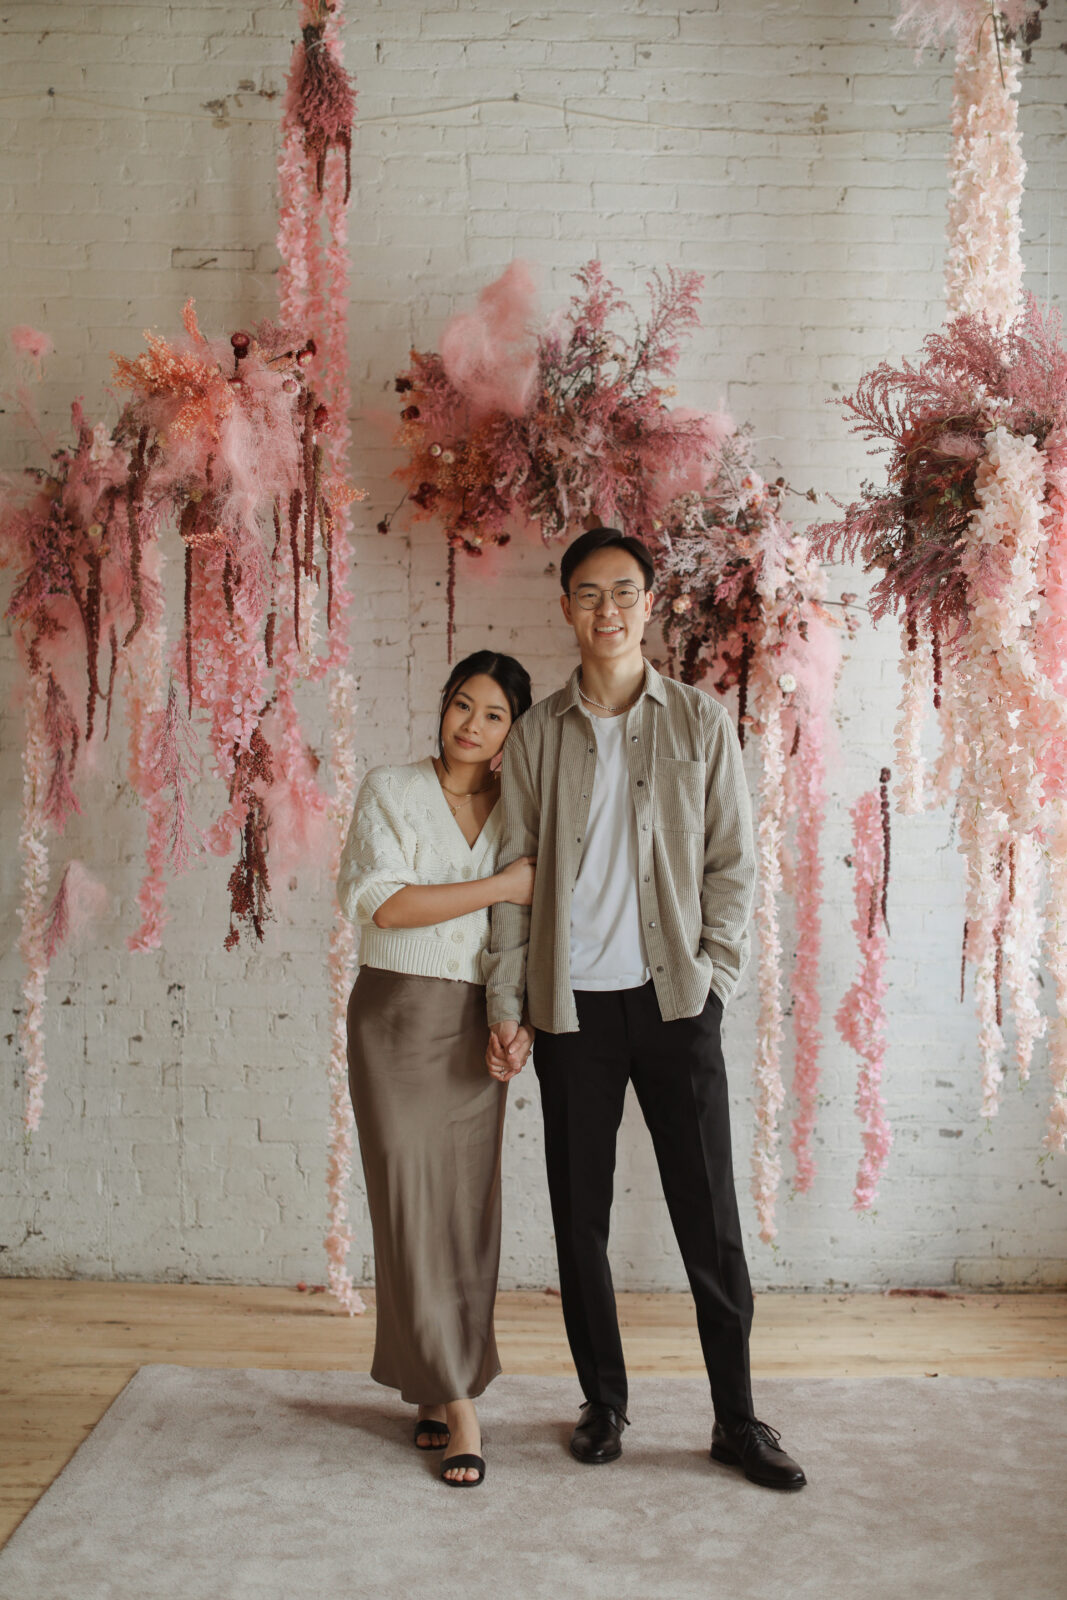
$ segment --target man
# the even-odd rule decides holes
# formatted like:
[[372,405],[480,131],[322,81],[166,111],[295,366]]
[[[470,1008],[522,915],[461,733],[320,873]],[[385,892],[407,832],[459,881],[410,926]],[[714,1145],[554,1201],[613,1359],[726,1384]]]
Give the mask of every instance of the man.
[[534,1062],[541,1089],[548,1177],[567,1335],[585,1400],[570,1450],[585,1464],[618,1459],[627,1418],[627,1381],[607,1251],[617,1132],[631,1079],[653,1142],[667,1203],[693,1294],[715,1413],[710,1456],[740,1466],[751,1481],[779,1489],[801,1489],[806,1477],[752,1410],[748,1347],[753,1306],[732,1175],[727,1081],[720,1042],[720,1019],[746,961],[755,865],[747,791],[736,734],[722,706],[700,690],[660,677],[643,658],[641,646],[653,603],[654,567],[645,545],[615,529],[598,528],[572,542],[561,561],[562,608],[579,644],[580,664],[565,688],[530,708],[508,738],[502,772],[503,860],[538,857],[533,905],[496,907],[487,977],[490,1070],[506,1081],[525,1056],[524,1006],[537,1035]]

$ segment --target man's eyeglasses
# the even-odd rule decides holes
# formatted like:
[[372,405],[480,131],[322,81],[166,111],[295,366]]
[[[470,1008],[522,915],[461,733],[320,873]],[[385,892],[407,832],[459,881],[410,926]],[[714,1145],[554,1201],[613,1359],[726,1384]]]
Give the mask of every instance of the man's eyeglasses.
[[608,590],[602,590],[593,586],[583,586],[572,592],[571,598],[580,609],[591,611],[597,609],[606,593],[609,594],[615,606],[621,609],[628,609],[633,607],[645,590],[634,583],[628,581],[615,584]]

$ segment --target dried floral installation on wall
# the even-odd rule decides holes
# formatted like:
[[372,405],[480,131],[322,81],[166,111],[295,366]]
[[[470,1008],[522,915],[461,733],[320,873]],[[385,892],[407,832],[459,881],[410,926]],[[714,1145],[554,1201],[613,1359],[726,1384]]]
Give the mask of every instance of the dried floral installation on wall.
[[[861,499],[812,534],[821,553],[857,557],[880,574],[869,602],[873,617],[896,611],[902,618],[903,693],[896,738],[897,804],[904,813],[954,800],[966,878],[964,960],[973,964],[980,1031],[983,1115],[996,1114],[1003,1072],[1005,999],[1014,1019],[1016,1070],[1024,1081],[1046,1024],[1038,1008],[1038,969],[1042,951],[1056,987],[1057,1020],[1050,1033],[1051,1102],[1045,1145],[1052,1151],[1067,1144],[1067,911],[1061,853],[1067,826],[1067,358],[1059,316],[1022,297],[1019,206],[1023,174],[1015,101],[1023,49],[1037,36],[1037,8],[1020,4],[999,8],[948,0],[937,7],[906,6],[904,21],[957,32],[946,293],[951,317],[945,329],[927,338],[919,365],[881,363],[844,402],[854,430],[889,454],[885,485],[865,484]],[[943,752],[930,774],[921,754],[923,708],[930,699],[940,714]],[[1047,861],[1050,899],[1041,919],[1041,861]]]
[[[796,1045],[794,1146],[797,1190],[808,1190],[815,1176],[812,1150],[821,1035],[818,987],[825,731],[839,658],[821,571],[781,512],[783,483],[765,483],[753,463],[749,440],[726,416],[667,407],[683,338],[696,327],[700,278],[670,271],[649,281],[650,315],[643,325],[595,260],[576,274],[579,289],[565,312],[537,331],[533,279],[520,262],[482,293],[475,310],[455,316],[443,331],[440,353],[413,353],[410,367],[395,380],[403,405],[398,440],[406,455],[398,474],[419,517],[439,518],[448,543],[450,651],[456,553],[506,543],[516,522],[533,522],[547,543],[595,520],[639,531],[653,551],[661,576],[659,610],[673,670],[690,683],[714,675],[718,691],[738,688],[740,737],[756,733],[760,750],[761,965],[756,1144],[752,1180],[763,1238],[775,1237],[774,1208],[780,1173],[778,1116],[785,1097],[780,1065],[784,1012],[778,902],[786,883],[796,898],[798,949],[792,982]],[[786,839],[795,814],[795,845]]]
[[[729,431],[718,448],[715,469],[701,490],[681,494],[651,526],[658,573],[657,606],[672,672],[691,684],[710,678],[718,694],[736,689],[739,739],[758,738],[760,766],[757,827],[759,866],[759,1008],[756,1061],[756,1129],[752,1160],[752,1185],[761,1237],[769,1243],[776,1235],[775,1202],[781,1176],[778,1118],[786,1097],[781,1064],[784,1012],[779,902],[786,890],[794,899],[796,947],[791,983],[795,1054],[793,1081],[795,1105],[791,1144],[795,1159],[795,1190],[809,1190],[816,1174],[811,1142],[816,1117],[821,1012],[818,982],[821,942],[822,870],[820,848],[825,808],[825,754],[839,655],[836,620],[825,606],[826,580],[804,537],[796,532],[783,513],[784,479],[768,483],[755,468],[750,440],[744,431]],[[791,816],[795,818],[795,839],[788,838]]]
[[[668,406],[682,341],[697,326],[701,277],[692,272],[655,273],[648,285],[651,309],[644,325],[596,260],[575,274],[579,288],[566,310],[537,327],[536,292],[528,267],[518,261],[482,293],[474,310],[454,316],[442,332],[439,353],[411,352],[411,364],[394,382],[403,399],[398,440],[406,459],[397,473],[417,518],[436,518],[444,528],[448,549],[448,639],[451,658],[457,552],[478,556],[487,546],[506,544],[515,521],[536,523],[547,543],[595,518],[605,523],[645,529],[678,492],[703,485],[723,431],[722,418]],[[378,529],[387,533],[392,517],[385,517]]]
[[[333,419],[324,446],[326,463],[335,476],[344,477],[350,441],[349,411],[347,206],[351,187],[350,156],[356,92],[344,67],[342,46],[343,0],[299,0],[300,37],[294,49],[284,105],[278,173],[281,316],[313,332],[309,371]],[[330,1023],[326,1254],[329,1285],[338,1302],[351,1314],[365,1309],[347,1264],[352,1238],[348,1217],[354,1127],[347,1082],[346,1009],[355,969],[355,929],[338,912],[331,923],[328,963]],[[356,795],[352,729],[355,710],[355,686],[350,667],[349,619],[350,601],[346,560],[334,572],[328,608],[332,629],[330,648],[318,670],[327,673],[330,729],[328,822],[331,882],[336,880],[344,837]],[[337,506],[333,538],[347,554],[353,526],[349,503]],[[291,696],[284,701],[287,718],[294,717]]]
[[[44,1077],[43,1000],[46,968],[88,893],[82,871],[64,872],[51,907],[47,905],[48,841],[80,807],[77,784],[87,758],[111,731],[115,690],[125,694],[129,740],[128,777],[147,814],[147,867],[138,898],[142,923],[128,941],[132,950],[158,948],[163,934],[166,870],[183,871],[201,845],[189,819],[190,795],[200,776],[195,734],[203,727],[221,800],[203,841],[216,854],[238,853],[229,877],[231,924],[224,943],[232,949],[243,928],[258,939],[270,914],[268,848],[272,819],[297,807],[309,824],[324,806],[302,738],[293,745],[284,714],[285,674],[305,673],[315,659],[315,589],[332,583],[334,506],[351,492],[323,467],[321,436],[329,418],[307,381],[303,338],[267,322],[216,341],[202,335],[190,301],[181,338],[146,335],[149,350],[135,359],[116,358],[115,385],[132,393],[114,430],[88,424],[79,402],[72,407],[74,441],[5,495],[0,511],[0,562],[15,574],[8,608],[27,678],[24,764],[22,950],[27,974],[19,1040],[27,1063],[27,1129],[38,1126]],[[165,623],[164,552],[172,527],[182,556],[184,598],[181,637],[168,645]],[[292,846],[294,831],[277,829]]]

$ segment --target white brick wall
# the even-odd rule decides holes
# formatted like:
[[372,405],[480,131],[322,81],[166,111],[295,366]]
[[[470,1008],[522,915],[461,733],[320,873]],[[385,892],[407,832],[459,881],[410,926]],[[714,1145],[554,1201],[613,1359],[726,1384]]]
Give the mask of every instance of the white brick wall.
[[[950,65],[891,39],[892,0],[688,0],[552,0],[545,5],[368,3],[352,8],[346,58],[359,77],[361,123],[354,149],[351,337],[357,422],[354,475],[371,490],[354,543],[360,763],[403,760],[426,750],[445,662],[442,539],[427,524],[380,539],[373,525],[397,497],[381,415],[395,413],[391,375],[517,253],[541,266],[547,306],[570,293],[569,272],[596,253],[627,293],[668,261],[706,274],[705,328],[683,361],[680,399],[753,421],[764,456],[799,486],[844,496],[868,467],[829,400],[877,358],[911,353],[940,316]],[[324,970],[329,890],[312,868],[296,874],[263,950],[223,955],[225,873],[215,864],[178,885],[166,949],[148,957],[125,954],[143,828],[111,753],[69,843],[107,875],[117,901],[90,948],[58,959],[49,990],[48,1043],[52,1071],[41,1132],[28,1147],[20,1141],[21,1075],[12,1044],[20,971],[13,951],[0,964],[7,1046],[1,1094],[9,1157],[0,1178],[1,1271],[288,1282],[322,1276],[326,1024]],[[60,435],[73,394],[101,409],[111,350],[136,351],[142,327],[174,328],[191,293],[206,327],[228,329],[274,311],[274,158],[296,5],[41,3],[8,5],[1,20],[5,319],[48,328],[57,342],[42,395],[46,425]],[[828,1026],[815,1193],[782,1206],[779,1250],[757,1245],[747,1198],[754,970],[728,1016],[737,1159],[755,1279],[762,1285],[1062,1281],[1062,1167],[1037,1165],[1044,1084],[1008,1092],[997,1124],[979,1122],[974,1018],[957,1000],[961,876],[944,817],[895,822],[887,1101],[898,1139],[875,1218],[849,1211],[860,1133],[851,1109],[855,1066]],[[894,631],[867,629],[848,651],[826,852],[828,932],[823,991],[830,1016],[853,973],[847,806],[890,754],[896,683]],[[544,693],[568,670],[571,645],[555,605],[554,552],[522,536],[460,575],[458,649],[496,642],[523,657]],[[1040,294],[1062,295],[1064,18],[1050,15],[1023,85],[1028,283]],[[508,1131],[503,1283],[538,1285],[555,1278],[531,1073],[513,1086]],[[614,1255],[620,1286],[683,1286],[644,1127],[629,1111],[621,1135]],[[0,915],[15,932],[20,726],[13,645],[6,624],[0,642],[3,820]],[[370,1271],[368,1218],[355,1185],[356,1271]],[[2,441],[6,465],[34,459],[37,447],[12,425]]]

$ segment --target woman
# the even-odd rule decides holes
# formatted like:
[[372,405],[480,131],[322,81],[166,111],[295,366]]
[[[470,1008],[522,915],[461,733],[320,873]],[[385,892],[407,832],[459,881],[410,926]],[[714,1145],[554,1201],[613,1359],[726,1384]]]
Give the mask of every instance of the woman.
[[373,1228],[376,1269],[377,1329],[371,1376],[419,1406],[414,1439],[418,1449],[447,1448],[440,1476],[452,1486],[474,1486],[486,1475],[474,1400],[500,1371],[493,1322],[500,1236],[500,1157],[508,1071],[487,1078],[484,1058],[488,1037],[481,967],[489,936],[489,908],[502,900],[525,906],[532,898],[535,862],[526,857],[497,872],[501,826],[495,766],[512,723],[531,704],[530,677],[513,657],[480,650],[455,666],[442,693],[437,756],[408,765],[373,769],[361,785],[342,858],[337,894],[344,914],[361,926],[360,969],[348,1007],[349,1078]]

